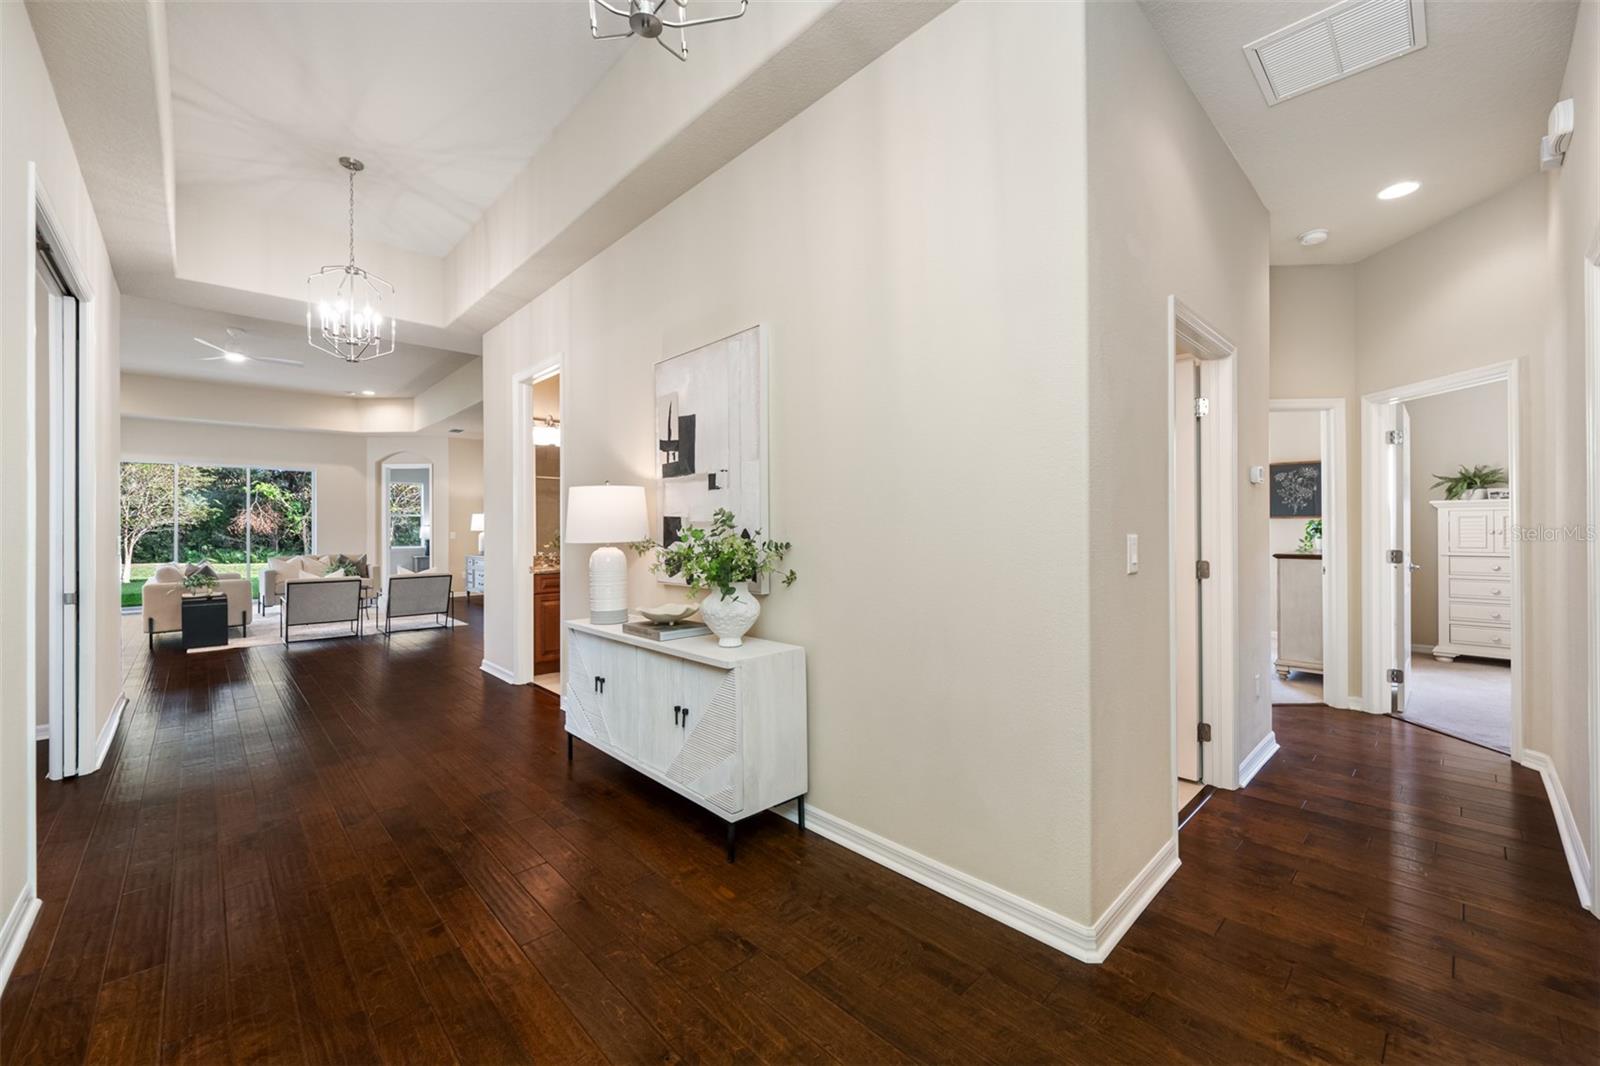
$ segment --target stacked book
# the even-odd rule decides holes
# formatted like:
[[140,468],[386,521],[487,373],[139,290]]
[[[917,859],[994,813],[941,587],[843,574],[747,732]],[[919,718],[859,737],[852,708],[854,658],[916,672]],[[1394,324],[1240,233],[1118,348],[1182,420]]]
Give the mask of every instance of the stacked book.
[[708,626],[701,622],[689,622],[659,623],[646,620],[625,622],[622,627],[623,632],[630,635],[660,641],[707,635],[711,632]]

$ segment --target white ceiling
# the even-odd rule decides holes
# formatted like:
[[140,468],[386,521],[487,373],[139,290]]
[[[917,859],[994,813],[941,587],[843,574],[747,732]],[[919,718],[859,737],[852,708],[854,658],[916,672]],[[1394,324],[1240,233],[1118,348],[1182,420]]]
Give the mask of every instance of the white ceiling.
[[[474,360],[474,356],[400,343],[393,354],[361,365],[349,365],[308,346],[304,326],[244,317],[124,295],[121,304],[121,367],[130,372],[339,395],[370,388],[380,397],[412,397]],[[195,336],[252,355],[299,360],[304,366],[202,360],[217,353],[195,342]],[[243,328],[247,334],[229,342],[227,327]]]
[[[1330,5],[1330,0],[1142,0],[1174,61],[1271,213],[1271,258],[1274,265],[1356,262],[1485,198],[1538,169],[1538,147],[1549,109],[1556,103],[1577,12],[1576,0],[1426,0],[1426,48],[1269,108],[1244,58],[1243,45]],[[1422,182],[1422,190],[1404,199],[1380,203],[1376,191],[1403,178]],[[1332,231],[1327,244],[1302,249],[1297,234],[1318,226]]]
[[595,42],[590,37],[584,0],[513,2],[200,2],[167,3],[177,184],[224,194],[243,211],[297,215],[314,223],[344,229],[346,213],[346,173],[336,165],[339,155],[357,155],[369,168],[357,178],[357,239],[384,243],[437,257],[446,254],[535,153],[565,116],[634,41]]

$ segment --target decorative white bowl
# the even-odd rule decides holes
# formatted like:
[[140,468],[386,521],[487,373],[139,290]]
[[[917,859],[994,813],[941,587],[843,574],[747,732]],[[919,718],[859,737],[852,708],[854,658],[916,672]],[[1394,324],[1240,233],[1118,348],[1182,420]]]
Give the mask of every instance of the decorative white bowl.
[[694,603],[678,603],[674,604],[663,604],[645,608],[639,608],[640,613],[647,619],[653,622],[664,624],[670,624],[684,621],[694,614],[699,610],[699,605]]

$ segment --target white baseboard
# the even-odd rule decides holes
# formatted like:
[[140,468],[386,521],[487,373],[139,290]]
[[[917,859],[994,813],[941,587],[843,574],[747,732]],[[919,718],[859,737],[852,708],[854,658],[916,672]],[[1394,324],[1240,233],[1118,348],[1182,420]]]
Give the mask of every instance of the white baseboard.
[[42,903],[34,894],[33,885],[26,884],[9,910],[0,929],[0,990],[3,990],[16,963]]
[[1586,909],[1593,908],[1592,888],[1593,869],[1586,848],[1555,766],[1549,756],[1545,753],[1524,749],[1522,760],[1523,765],[1541,774],[1552,808],[1562,844],[1581,905]]
[[1279,749],[1274,731],[1269,731],[1241,763],[1238,769],[1238,788],[1244,788]]
[[50,726],[48,723],[36,724],[34,741],[47,741],[50,736]]
[[1343,709],[1361,712],[1365,712],[1365,705],[1362,697],[1357,695],[1351,695],[1346,699]]
[[481,661],[480,668],[483,672],[507,684],[516,684],[514,673],[486,659]]
[[128,700],[125,694],[119,694],[112,711],[97,739],[93,764],[88,770],[80,770],[80,772],[93,772],[99,770],[103,765],[115,736],[123,713],[128,704]]
[[[1168,841],[1090,927],[807,804],[806,827],[817,834],[1085,963],[1100,963],[1179,866],[1176,837]],[[789,803],[773,809],[782,816],[796,822],[795,804]]]

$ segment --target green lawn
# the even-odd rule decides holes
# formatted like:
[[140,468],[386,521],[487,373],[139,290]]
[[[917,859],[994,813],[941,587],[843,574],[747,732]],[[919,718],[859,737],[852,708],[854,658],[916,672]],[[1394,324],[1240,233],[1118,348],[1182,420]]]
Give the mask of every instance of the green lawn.
[[[121,584],[121,603],[123,607],[140,607],[142,603],[141,590],[144,583],[161,563],[136,563],[131,568],[132,580]],[[252,599],[259,597],[259,572],[266,564],[258,563],[255,567],[256,572],[250,581]],[[243,573],[243,564],[217,564],[218,568],[224,572]]]

